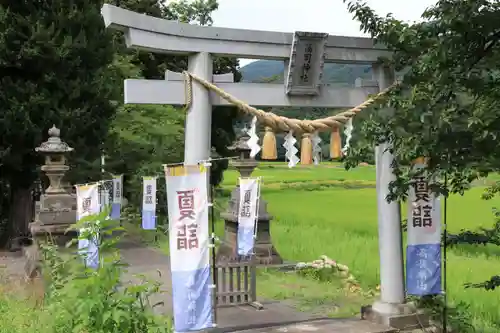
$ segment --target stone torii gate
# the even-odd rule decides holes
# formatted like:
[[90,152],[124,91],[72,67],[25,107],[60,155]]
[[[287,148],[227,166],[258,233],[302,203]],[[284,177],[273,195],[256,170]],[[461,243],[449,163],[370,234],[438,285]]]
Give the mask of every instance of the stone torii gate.
[[[288,33],[197,26],[151,17],[106,4],[101,9],[106,27],[124,31],[127,47],[153,52],[188,56],[188,71],[203,79],[214,83],[221,89],[253,106],[350,108],[359,105],[371,95],[385,89],[395,81],[393,71],[378,64],[379,58],[391,54],[382,47],[375,45],[371,39],[337,36],[320,33],[306,33],[302,32]],[[389,189],[389,183],[395,179],[391,166],[393,157],[387,149],[389,144],[385,143],[376,147],[377,188],[381,291],[380,300],[373,305],[373,310],[381,322],[393,326],[395,318],[400,321],[409,310],[404,306],[405,298],[400,209],[398,202],[388,203],[386,199]],[[186,121],[185,148],[185,163],[194,164],[209,159],[212,106],[230,104],[199,84],[193,84],[192,93]],[[212,55],[244,58],[281,60],[285,62],[285,84],[255,83],[234,83],[232,74],[213,75]],[[184,75],[167,70],[164,80],[125,80],[125,103],[142,104],[163,104],[184,105],[186,101]],[[324,62],[359,64],[371,64],[373,69],[373,82],[358,82],[356,87],[330,87],[321,83]],[[311,53],[303,50],[311,47]]]

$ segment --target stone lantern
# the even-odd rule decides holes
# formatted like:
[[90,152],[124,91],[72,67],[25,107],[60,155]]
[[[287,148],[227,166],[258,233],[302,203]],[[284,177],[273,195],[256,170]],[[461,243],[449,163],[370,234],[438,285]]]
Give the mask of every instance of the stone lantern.
[[[240,202],[240,189],[238,184],[231,194],[231,198],[227,210],[220,215],[224,220],[225,228],[224,240],[220,245],[217,254],[217,263],[235,262],[239,260],[237,249],[238,217]],[[272,243],[270,232],[270,222],[273,218],[267,211],[267,202],[259,198],[257,229],[257,237],[254,250],[255,254],[254,260],[257,264],[272,265],[282,264],[283,260],[278,253]],[[232,146],[227,148],[239,154],[239,159],[233,161],[232,164],[238,171],[241,177],[250,177],[254,169],[257,167],[258,163],[255,159],[250,157],[251,150],[247,143],[249,135],[244,132]]]
[[50,183],[44,194],[40,195],[40,200],[36,202],[35,215],[35,221],[30,224],[31,233],[36,240],[37,236],[49,234],[59,236],[64,235],[69,227],[76,222],[76,197],[72,194],[68,193],[62,181],[65,174],[70,168],[66,164],[66,155],[74,150],[66,143],[60,139],[60,130],[54,126],[48,132],[49,136],[48,140],[35,149],[36,152],[45,156],[45,163],[41,168],[48,178]]

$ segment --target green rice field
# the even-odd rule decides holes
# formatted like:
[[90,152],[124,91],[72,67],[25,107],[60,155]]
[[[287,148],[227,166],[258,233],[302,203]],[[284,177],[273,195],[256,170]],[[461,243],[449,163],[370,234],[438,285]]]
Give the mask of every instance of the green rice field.
[[[285,260],[298,261],[311,261],[324,254],[349,267],[362,286],[363,290],[376,290],[379,280],[379,269],[375,177],[374,167],[366,166],[347,171],[338,165],[326,163],[319,166],[289,168],[283,163],[263,163],[254,174],[263,178],[262,198],[268,202],[268,209],[275,218],[272,222],[271,234],[278,251]],[[463,285],[468,282],[480,282],[500,273],[500,249],[494,246],[476,246],[466,245],[448,250],[448,295],[451,303],[463,302],[469,306],[473,317],[473,325],[481,332],[499,332],[500,326],[500,296],[498,291],[487,291],[480,289],[464,289]],[[367,302],[367,295],[349,295],[337,285],[326,285],[293,275],[262,270],[259,276],[259,293],[264,297],[299,300],[300,306],[307,308],[322,307],[333,316],[359,312],[359,304]],[[485,187],[477,186],[466,192],[464,196],[454,195],[448,201],[448,230],[452,232],[483,227],[490,227],[494,224],[493,207],[500,206],[497,199],[487,201],[480,199]],[[238,176],[235,170],[225,172],[224,187],[231,188],[236,184]],[[351,182],[359,185],[351,188]]]

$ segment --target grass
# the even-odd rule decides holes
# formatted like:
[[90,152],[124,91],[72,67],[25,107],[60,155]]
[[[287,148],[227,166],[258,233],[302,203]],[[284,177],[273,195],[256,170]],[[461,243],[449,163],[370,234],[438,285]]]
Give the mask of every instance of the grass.
[[[364,290],[374,290],[379,282],[379,265],[377,227],[376,192],[374,188],[347,189],[339,187],[324,187],[317,191],[304,191],[299,187],[280,187],[279,191],[273,190],[273,185],[282,181],[289,183],[316,182],[342,180],[347,184],[352,181],[374,182],[375,172],[372,167],[364,167],[349,171],[331,165],[287,170],[282,167],[265,165],[254,174],[264,178],[263,197],[267,202],[270,212],[274,217],[271,230],[273,242],[284,259],[296,261],[311,261],[324,254],[350,267],[354,275],[360,282]],[[500,249],[494,246],[461,246],[448,251],[448,295],[452,303],[463,302],[469,306],[475,326],[482,332],[497,332],[500,328],[500,298],[497,291],[488,291],[477,289],[464,289],[463,285],[468,282],[479,282],[500,273]],[[289,274],[266,272],[261,272],[259,286],[262,296],[271,298],[296,299],[300,307],[318,303],[330,305],[336,315],[359,311],[359,304],[370,299],[360,299],[359,295],[346,295],[345,289],[337,285],[325,285]],[[480,198],[484,187],[474,187],[463,196],[452,196],[448,203],[448,228],[451,232],[482,227],[490,227],[494,224],[492,208],[498,204],[495,200],[485,201]],[[234,186],[238,175],[235,171],[227,171],[224,185]],[[401,211],[406,212],[406,207]]]
[[[350,171],[347,173],[341,164],[335,163],[324,163],[321,167],[307,166],[305,167],[301,166],[290,169],[283,163],[262,163],[254,172],[251,176],[262,177],[265,186],[271,184],[296,183],[316,181],[324,182],[331,181],[343,181],[347,180],[352,181],[362,181],[375,183],[375,175],[373,166],[362,166]],[[224,181],[223,186],[232,186],[236,185],[238,178],[238,173],[229,171],[224,174]]]
[[321,283],[316,280],[298,275],[294,273],[283,273],[265,269],[261,269],[258,274],[257,279],[257,289],[259,296],[266,299],[279,300],[286,302],[301,311],[306,311],[320,316],[339,317],[349,317],[355,314],[359,314],[360,306],[367,303],[367,299],[371,299],[372,295],[367,293],[363,294],[358,292],[354,293],[347,290],[341,281],[334,280],[327,283]]
[[[44,311],[27,305],[21,298],[13,296],[9,297],[5,297],[5,295],[0,295],[0,312],[9,314],[1,317],[0,320],[0,333],[11,333],[24,332],[28,333],[43,332],[39,329],[46,329],[48,326]],[[33,318],[38,318],[38,320],[33,320]]]
[[[372,303],[379,281],[379,268],[375,179],[374,167],[361,167],[347,172],[337,164],[328,163],[315,167],[299,167],[289,170],[284,163],[263,163],[254,175],[263,177],[262,198],[267,201],[270,213],[275,217],[271,225],[271,235],[277,250],[286,261],[311,261],[324,254],[349,267],[352,273],[361,284],[361,291],[350,292],[341,281],[321,282],[312,278],[270,269],[259,269],[257,282],[259,296],[265,299],[284,300],[300,310],[336,317],[345,317],[359,314],[360,306]],[[456,247],[448,251],[448,293],[451,304],[462,302],[469,306],[474,326],[482,333],[498,332],[500,328],[500,298],[497,291],[487,291],[479,289],[464,289],[463,285],[468,282],[480,282],[500,272],[500,249],[494,246],[468,246]],[[451,232],[482,227],[489,227],[494,224],[492,208],[497,205],[496,200],[484,201],[480,197],[484,187],[478,186],[468,191],[464,196],[452,196],[448,203],[448,228]],[[37,316],[43,319],[43,310],[35,310],[16,298],[6,297],[5,287],[0,294],[0,311],[14,313],[0,320],[0,333],[16,332],[23,325],[23,318]],[[143,241],[159,245],[164,252],[168,254],[168,243],[165,236],[159,233],[155,243],[155,232],[144,231],[129,224],[128,229]],[[233,188],[239,176],[235,170],[227,170],[223,185],[226,190]],[[223,223],[218,220],[216,227],[217,235],[223,236]],[[30,326],[24,330],[30,332],[38,329]],[[487,180],[496,180],[497,176]]]
[[[288,169],[284,163],[263,163],[253,174],[263,178],[262,198],[268,202],[268,209],[274,217],[271,228],[273,242],[284,259],[292,261],[311,261],[324,254],[349,267],[361,285],[362,292],[351,293],[338,281],[323,283],[310,278],[268,269],[258,271],[258,293],[262,298],[285,300],[301,310],[319,312],[324,315],[339,317],[357,315],[361,305],[370,304],[379,283],[379,267],[375,178],[375,169],[368,166],[346,171],[338,164],[326,163],[316,167],[300,167]],[[448,250],[448,295],[452,304],[462,302],[469,306],[475,326],[482,332],[498,332],[500,328],[500,299],[497,292],[478,289],[464,289],[463,285],[468,282],[480,282],[500,272],[500,249],[494,246],[479,246],[465,245]],[[495,200],[485,201],[480,198],[484,187],[478,186],[466,192],[464,196],[454,195],[448,200],[448,230],[452,232],[483,227],[490,227],[494,224],[492,208],[497,204]],[[229,170],[225,173],[223,188],[232,189],[237,182],[238,174],[235,170]],[[216,229],[219,236],[223,237],[223,224],[219,220]],[[152,233],[138,232],[143,239],[153,239]],[[159,242],[163,250],[168,254],[168,244],[164,239]],[[406,206],[401,210],[406,213]]]
[[43,292],[43,288],[37,280],[32,283],[26,283],[17,279],[10,279],[6,277],[4,272],[0,269],[0,314],[0,333],[14,333],[21,332],[25,333],[46,332],[50,332],[51,324],[51,319],[43,308],[35,306],[41,302]]

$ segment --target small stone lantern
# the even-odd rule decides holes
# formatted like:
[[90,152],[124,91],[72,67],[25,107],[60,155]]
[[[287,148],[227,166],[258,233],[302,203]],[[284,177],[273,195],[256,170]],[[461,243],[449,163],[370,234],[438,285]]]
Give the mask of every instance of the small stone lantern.
[[[227,210],[221,214],[225,223],[225,228],[224,240],[220,245],[217,254],[217,263],[237,262],[239,258],[237,251],[238,217],[240,202],[240,189],[238,184],[231,194],[231,198]],[[259,201],[257,227],[257,237],[254,250],[255,254],[254,258],[257,264],[266,265],[278,265],[284,262],[276,250],[272,243],[270,232],[270,222],[273,218],[267,211],[267,202],[260,198]],[[244,132],[232,146],[228,147],[229,150],[234,151],[239,154],[239,159],[232,162],[232,164],[238,171],[241,177],[250,177],[254,169],[257,167],[258,163],[255,159],[250,157],[251,150],[247,143],[249,135]]]
[[44,194],[40,195],[40,200],[36,203],[35,216],[35,221],[29,225],[33,236],[50,234],[55,235],[63,235],[69,226],[76,222],[76,197],[66,191],[62,183],[62,179],[69,168],[66,164],[66,155],[74,150],[66,143],[60,139],[60,130],[54,126],[48,132],[49,136],[48,140],[35,149],[36,152],[45,156],[45,163],[41,168],[48,178],[50,183]]

